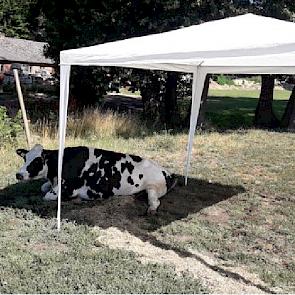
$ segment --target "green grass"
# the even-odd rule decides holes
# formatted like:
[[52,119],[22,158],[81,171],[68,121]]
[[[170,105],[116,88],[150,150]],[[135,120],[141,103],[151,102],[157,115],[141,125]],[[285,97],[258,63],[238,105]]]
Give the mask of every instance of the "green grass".
[[131,96],[129,95],[133,96],[132,95],[136,96],[140,96],[140,91],[136,90],[134,93],[131,91],[126,90],[128,89],[122,88],[120,90],[121,95],[122,94],[127,95]]
[[[209,90],[209,97],[207,111],[207,117],[208,119],[214,127],[225,129],[226,128],[234,129],[242,127],[252,127],[256,107],[257,107],[260,91],[256,90]],[[291,92],[286,90],[274,90],[274,96],[273,109],[276,116],[280,119],[282,117],[289,99]]]
[[[13,151],[17,148],[26,146],[23,137],[13,144],[0,147],[0,189],[0,228],[0,293],[191,293],[208,292],[192,274],[185,272],[180,274],[169,264],[160,264],[155,262],[142,263],[136,252],[112,249],[98,242],[103,230],[114,227],[144,241],[148,241],[159,248],[176,252],[182,257],[194,257],[194,251],[210,256],[216,263],[215,269],[222,274],[233,277],[242,269],[259,277],[263,282],[263,290],[284,293],[295,293],[295,233],[294,229],[295,211],[295,167],[293,158],[295,151],[295,133],[242,129],[240,125],[238,130],[225,132],[199,132],[195,138],[192,154],[189,186],[178,186],[161,200],[158,216],[146,219],[141,216],[147,208],[143,200],[124,199],[93,203],[80,204],[64,203],[62,207],[62,231],[57,236],[56,225],[56,203],[43,201],[39,188],[42,181],[17,184],[14,175],[23,162]],[[187,142],[187,134],[168,135],[152,134],[127,138],[109,130],[108,136],[67,137],[67,146],[85,145],[131,153],[154,159],[174,172],[183,175],[184,171]],[[228,126],[234,126],[225,119],[239,111],[247,123],[251,108],[256,106],[257,95],[232,92],[231,98],[229,93],[209,91],[213,99],[208,102],[208,112],[214,113]],[[47,136],[34,139],[34,143],[41,143],[47,148],[57,148],[57,141]],[[288,92],[283,92],[281,100],[276,100],[278,110],[285,102]],[[224,107],[228,108],[228,114],[224,114]],[[108,122],[105,126],[114,126]]]
[[205,291],[198,282],[186,273],[176,276],[174,271],[171,267],[154,264],[141,264],[132,252],[113,250],[95,241],[99,233],[84,225],[78,225],[73,222],[63,221],[62,231],[57,235],[55,220],[38,217],[29,210],[2,208],[0,218],[1,229],[0,284],[0,293],[109,293],[113,294],[122,293],[191,293]]

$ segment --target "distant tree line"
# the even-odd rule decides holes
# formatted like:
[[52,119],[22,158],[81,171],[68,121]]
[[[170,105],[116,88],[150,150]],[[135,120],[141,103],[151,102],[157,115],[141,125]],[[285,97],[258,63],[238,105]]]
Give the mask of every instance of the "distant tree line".
[[[0,0],[0,30],[8,36],[48,42],[49,45],[46,49],[46,55],[52,58],[59,64],[59,54],[62,50],[92,45],[155,33],[159,33],[182,27],[250,12],[286,20],[294,20],[295,4],[294,0],[175,0],[74,0],[69,2],[57,0]],[[85,67],[73,67],[73,73],[71,83],[71,97],[79,102],[81,107],[97,103],[108,88],[109,83],[116,80],[129,81],[138,84],[144,103],[145,115],[150,118],[150,122],[161,122],[172,128],[187,124],[188,120],[182,122],[179,116],[178,100],[191,93],[190,81],[183,79],[182,73],[170,73],[159,71],[151,71],[132,69]],[[255,114],[255,125],[265,127],[277,127],[281,125],[294,127],[294,93],[291,97],[284,120],[279,122],[272,111],[273,76],[265,75],[262,80],[262,90],[259,102]],[[206,86],[202,96],[205,100],[207,93]]]

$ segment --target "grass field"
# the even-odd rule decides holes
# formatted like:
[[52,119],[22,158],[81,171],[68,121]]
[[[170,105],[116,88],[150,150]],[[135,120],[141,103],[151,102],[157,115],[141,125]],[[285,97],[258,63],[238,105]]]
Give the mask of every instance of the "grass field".
[[[294,229],[295,211],[295,166],[294,162],[295,144],[295,133],[244,129],[242,123],[236,131],[229,130],[221,133],[215,131],[199,132],[195,138],[188,186],[181,186],[184,171],[187,142],[187,134],[149,134],[138,136],[138,132],[128,138],[119,135],[117,131],[111,132],[105,137],[98,133],[86,138],[67,137],[67,145],[85,145],[132,153],[154,159],[179,175],[179,185],[170,193],[162,199],[158,215],[150,218],[141,216],[147,208],[145,201],[131,197],[107,200],[101,203],[62,203],[62,231],[58,234],[56,230],[56,203],[43,201],[39,188],[43,181],[34,181],[27,183],[16,183],[14,174],[23,162],[14,152],[16,148],[26,146],[23,138],[16,142],[0,147],[0,211],[0,254],[0,293],[209,293],[261,293],[295,293],[295,233]],[[240,111],[245,121],[250,120],[250,109],[256,106],[257,98],[236,97],[210,91],[211,99],[208,103],[208,114],[214,124],[214,114],[223,121]],[[34,137],[34,142],[43,144],[47,148],[57,148],[57,141],[47,136]],[[282,108],[289,93],[276,102],[276,110]],[[131,123],[128,128],[141,127]],[[109,129],[101,126],[102,130]]]
[[[209,93],[208,108],[207,117],[209,117],[212,124],[215,128],[222,128],[220,129],[243,127],[247,128],[253,126],[253,122],[255,111],[260,93],[258,90],[210,90]],[[280,119],[283,115],[285,109],[290,96],[291,92],[286,90],[274,90],[274,100],[273,107],[275,115]]]

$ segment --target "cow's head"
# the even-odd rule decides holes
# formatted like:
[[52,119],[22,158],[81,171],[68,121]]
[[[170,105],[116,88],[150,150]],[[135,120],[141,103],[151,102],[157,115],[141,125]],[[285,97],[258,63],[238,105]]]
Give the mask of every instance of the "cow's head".
[[28,151],[24,149],[19,149],[15,152],[24,159],[25,163],[16,174],[16,178],[21,181],[23,180],[34,179],[46,178],[47,176],[48,171],[48,167],[46,163],[45,164],[45,159],[44,155],[45,155],[42,145],[37,144],[29,151]]

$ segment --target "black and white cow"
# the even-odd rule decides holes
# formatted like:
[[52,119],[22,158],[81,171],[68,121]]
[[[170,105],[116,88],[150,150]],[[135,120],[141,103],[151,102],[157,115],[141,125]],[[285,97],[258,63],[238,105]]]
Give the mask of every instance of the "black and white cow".
[[[163,197],[166,193],[172,189],[176,183],[175,176],[152,160],[148,160],[137,156],[99,149],[79,146],[81,147],[69,147],[64,149],[64,155],[62,177],[62,198],[66,199],[78,197],[82,199],[89,200],[101,199],[116,196],[132,195],[143,191],[147,191],[149,207],[147,213],[154,214],[160,204],[159,198]],[[24,158],[25,164],[16,174],[16,178],[20,181],[31,179],[38,179],[45,178],[50,180],[41,186],[41,190],[45,195],[44,199],[49,200],[56,200],[58,196],[57,178],[58,160],[58,150],[46,150],[40,145],[36,145],[29,151],[22,149],[16,150],[17,154]]]

